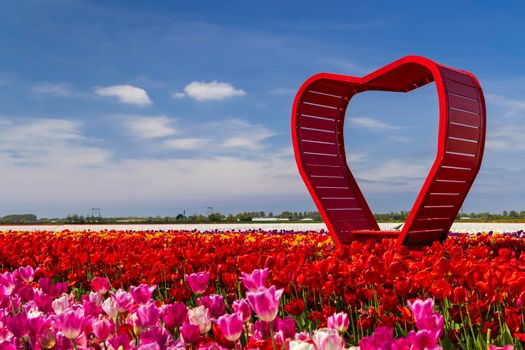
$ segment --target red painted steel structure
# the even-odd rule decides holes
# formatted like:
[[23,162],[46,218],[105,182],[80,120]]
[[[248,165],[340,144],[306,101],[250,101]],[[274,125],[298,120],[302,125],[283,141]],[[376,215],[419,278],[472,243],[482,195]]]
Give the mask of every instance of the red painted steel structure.
[[[445,238],[480,168],[484,149],[486,114],[483,92],[477,79],[472,73],[448,67],[419,56],[407,56],[363,77],[356,77],[325,73],[314,75],[301,86],[295,98],[292,113],[292,134],[295,156],[300,173],[337,246],[356,240],[397,238],[399,244],[412,245],[423,245]],[[345,114],[349,101],[355,94],[370,90],[400,92],[408,92],[435,80],[439,103],[439,126],[437,155],[434,162],[404,226],[401,231],[381,231],[346,161],[343,130]]]

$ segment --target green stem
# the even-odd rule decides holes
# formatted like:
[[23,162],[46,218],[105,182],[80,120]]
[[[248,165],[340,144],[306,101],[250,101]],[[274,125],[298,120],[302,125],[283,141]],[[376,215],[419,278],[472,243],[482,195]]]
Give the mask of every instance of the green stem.
[[273,350],[277,350],[275,341],[273,329],[273,325],[271,321],[269,322],[268,322],[270,330],[270,336],[272,344]]
[[75,350],[79,350],[77,348],[77,345],[75,339],[71,339],[71,341]]

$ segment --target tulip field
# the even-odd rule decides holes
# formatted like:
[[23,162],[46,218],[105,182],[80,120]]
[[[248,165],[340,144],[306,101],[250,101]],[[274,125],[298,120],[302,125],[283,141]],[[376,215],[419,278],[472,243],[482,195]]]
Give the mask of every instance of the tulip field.
[[0,231],[0,350],[29,349],[163,350],[168,349],[303,349],[313,350],[338,349],[525,349],[525,232],[504,233],[452,234],[443,242],[416,250],[396,246],[393,240],[350,244],[337,250],[328,235],[313,231],[233,232],[203,231],[36,231]]

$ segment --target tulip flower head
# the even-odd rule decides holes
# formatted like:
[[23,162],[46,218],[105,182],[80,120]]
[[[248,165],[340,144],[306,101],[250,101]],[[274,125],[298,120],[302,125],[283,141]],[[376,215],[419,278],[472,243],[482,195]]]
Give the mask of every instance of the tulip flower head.
[[245,323],[249,321],[251,317],[252,313],[252,311],[248,302],[244,299],[239,299],[241,300],[235,300],[232,305],[233,311],[239,315],[243,321]]
[[256,269],[251,272],[253,273],[248,274],[241,271],[241,278],[242,282],[246,289],[250,292],[255,292],[261,288],[265,288],[265,284],[269,274],[269,268],[262,269]]
[[185,323],[181,328],[181,333],[183,341],[187,344],[193,344],[197,342],[200,338],[201,333],[198,325],[191,324],[189,323]]
[[186,318],[188,314],[188,310],[187,306],[181,303],[173,304],[164,305],[161,309],[161,318],[165,324],[166,327],[170,330],[182,325]]
[[58,316],[57,322],[58,326],[63,333],[65,337],[72,340],[79,336],[80,332],[81,332],[83,323],[85,319],[84,317],[84,313],[82,309],[74,310],[70,309],[65,311]]
[[312,338],[315,344],[317,349],[328,350],[343,350],[343,342],[342,338],[338,334],[337,330],[329,328],[323,328],[316,331],[315,332]]
[[147,303],[151,300],[152,294],[158,286],[154,285],[149,286],[144,284],[142,284],[137,287],[133,286],[130,287],[130,292],[132,296],[134,301],[138,304],[143,305]]
[[235,342],[239,339],[242,333],[243,329],[243,322],[241,318],[240,318],[238,314],[227,314],[218,318],[217,323],[221,331],[226,339],[230,341]]
[[196,273],[193,273],[189,275],[186,275],[186,279],[189,283],[190,287],[195,294],[203,294],[206,290],[207,289],[210,277],[210,273],[208,272],[200,272]]
[[92,280],[91,285],[92,289],[96,292],[101,295],[103,295],[110,290],[109,281],[107,278],[100,277],[96,277]]
[[283,293],[283,289],[276,290],[274,285],[267,289],[260,289],[256,292],[250,292],[246,293],[248,302],[254,311],[261,320],[268,322],[272,322],[277,315],[280,299]]
[[20,267],[18,270],[18,274],[19,276],[24,282],[29,283],[33,281],[34,275],[34,269],[30,266],[26,266],[28,267]]
[[203,334],[207,333],[211,328],[211,318],[208,309],[204,306],[200,306],[189,310],[188,314],[188,318],[191,324],[199,326],[200,332]]
[[328,318],[327,322],[328,328],[336,329],[339,333],[345,333],[349,326],[349,321],[348,314],[342,312],[340,313],[335,313],[331,316]]

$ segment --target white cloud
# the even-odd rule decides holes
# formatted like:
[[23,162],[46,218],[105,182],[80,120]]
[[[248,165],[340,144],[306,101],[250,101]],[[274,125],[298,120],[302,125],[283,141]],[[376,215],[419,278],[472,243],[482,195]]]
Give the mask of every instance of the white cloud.
[[287,88],[274,88],[268,92],[268,94],[273,95],[294,95],[297,91],[297,89]]
[[399,127],[393,126],[372,118],[362,117],[354,117],[349,120],[351,125],[375,130],[388,130],[399,129]]
[[144,89],[137,87],[129,85],[114,85],[116,86],[100,87],[95,89],[96,94],[100,96],[109,97],[115,97],[122,103],[135,105],[140,106],[144,106],[151,105],[152,102],[147,93]]
[[236,96],[244,96],[246,92],[241,89],[237,89],[229,83],[214,81],[208,83],[204,82],[195,81],[185,86],[185,87],[183,92],[175,92],[172,97],[179,98],[189,97],[199,101],[218,100],[222,100]]
[[261,125],[248,123],[248,122],[238,119],[230,119],[217,123],[213,123],[212,127],[216,127],[221,129],[224,132],[219,134],[225,135],[224,136],[218,145],[223,148],[240,148],[254,151],[265,148],[263,141],[275,135],[273,131]]
[[41,119],[11,120],[3,117],[0,121],[0,161],[13,165],[22,166],[32,166],[58,163],[69,166],[96,165],[103,163],[111,156],[108,151],[88,145],[88,140],[82,135],[80,123],[74,121],[62,119]]
[[173,127],[171,126],[172,120],[165,116],[142,116],[140,117],[131,117],[123,118],[123,123],[128,132],[142,139],[155,139],[174,135],[178,131]]
[[525,113],[525,99],[521,99],[511,98],[504,96],[493,94],[487,94],[486,96],[488,101],[492,104],[497,105],[505,110],[504,116],[514,116],[516,115],[521,116]]
[[522,128],[518,128],[515,126],[507,125],[498,128],[492,129],[487,129],[487,136],[486,147],[489,149],[508,152],[509,151],[516,151],[521,152],[525,151],[525,130]]
[[71,85],[64,83],[41,83],[33,86],[32,91],[37,94],[45,95],[49,95],[63,97],[81,97],[85,95],[80,92],[75,90]]
[[188,138],[182,138],[166,140],[162,143],[165,148],[179,150],[194,150],[204,148],[208,144],[210,140],[205,138],[197,138],[192,137]]

